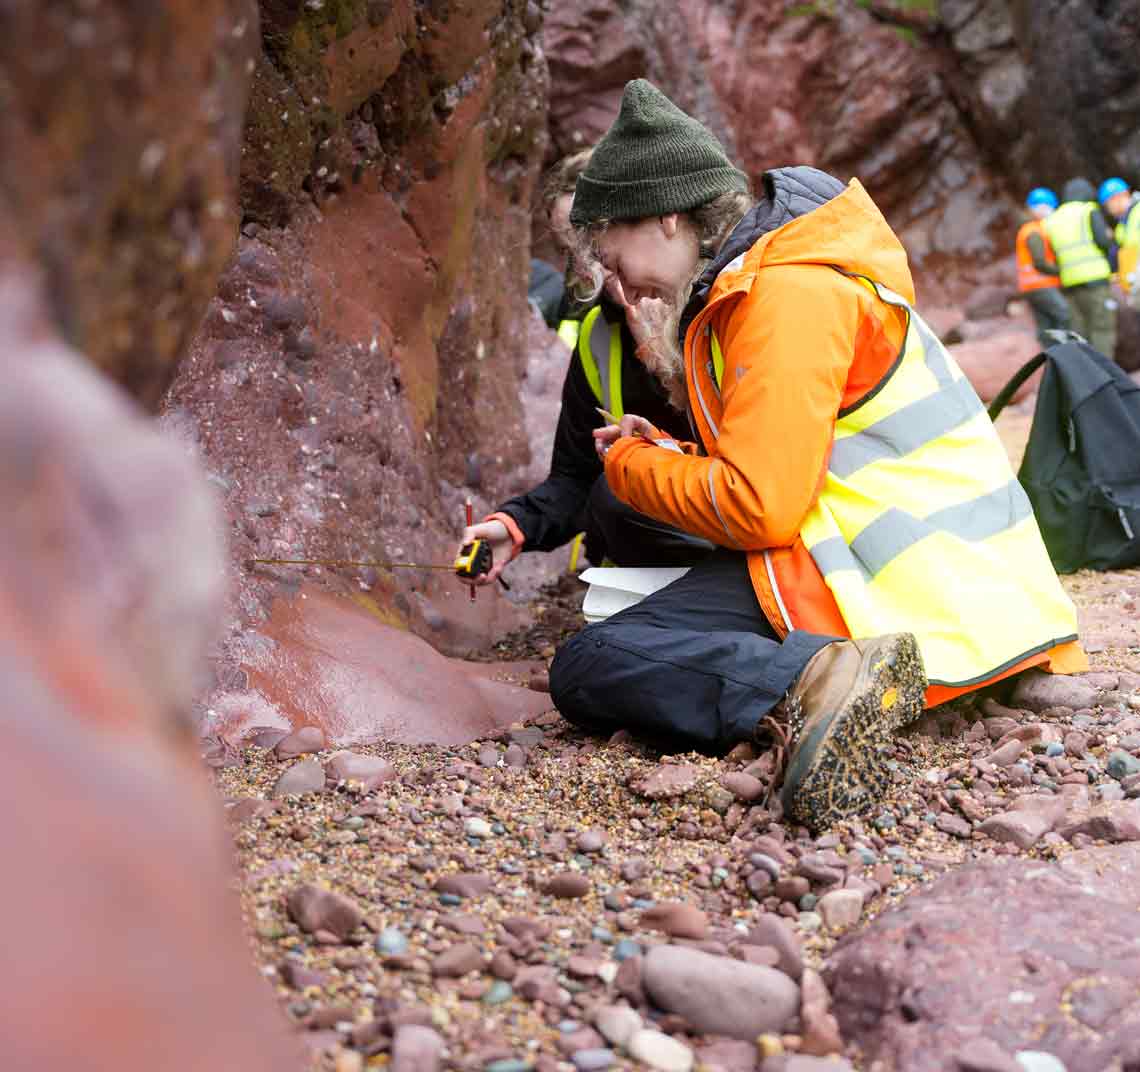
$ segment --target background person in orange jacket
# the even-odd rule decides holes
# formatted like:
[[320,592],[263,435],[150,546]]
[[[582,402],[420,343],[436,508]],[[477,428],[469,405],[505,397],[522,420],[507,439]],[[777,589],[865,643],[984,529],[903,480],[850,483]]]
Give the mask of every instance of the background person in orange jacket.
[[1022,224],[1017,234],[1015,247],[1018,278],[1018,289],[1025,297],[1035,318],[1038,339],[1043,347],[1053,342],[1046,333],[1051,330],[1067,330],[1071,324],[1070,310],[1061,290],[1059,269],[1044,229],[1044,220],[1059,206],[1055,192],[1043,187],[1038,187],[1030,191],[1026,201],[1026,208],[1030,218]]
[[932,704],[1035,665],[1083,670],[1074,609],[1058,583],[1025,496],[979,400],[952,359],[912,308],[914,293],[904,249],[858,182],[846,187],[810,167],[769,172],[757,201],[712,134],[642,79],[625,88],[620,112],[578,182],[570,220],[584,234],[583,268],[624,305],[633,335],[670,382],[682,382],[698,441],[679,454],[657,447],[650,422],[631,414],[594,434],[615,496],[647,515],[708,539],[719,547],[679,580],[614,617],[587,627],[561,647],[551,667],[551,695],[567,719],[606,731],[624,724],[710,748],[756,737],[789,757],[780,800],[793,817],[815,828],[875,805],[886,789],[893,731]]

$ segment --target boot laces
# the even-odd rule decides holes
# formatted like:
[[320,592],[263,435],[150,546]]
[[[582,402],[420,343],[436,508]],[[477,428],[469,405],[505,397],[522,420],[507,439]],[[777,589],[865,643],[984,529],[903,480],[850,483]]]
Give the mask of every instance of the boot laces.
[[799,698],[788,693],[781,704],[772,713],[766,714],[757,726],[757,736],[766,736],[770,739],[769,753],[774,760],[763,804],[766,807],[775,789],[781,785],[796,741],[802,729],[804,721],[803,705]]

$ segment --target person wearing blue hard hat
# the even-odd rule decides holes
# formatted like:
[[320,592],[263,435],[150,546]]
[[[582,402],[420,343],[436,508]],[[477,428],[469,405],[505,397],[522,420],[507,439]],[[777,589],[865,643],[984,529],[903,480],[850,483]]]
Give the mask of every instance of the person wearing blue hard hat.
[[1071,321],[1069,306],[1062,294],[1058,266],[1044,228],[1044,221],[1059,205],[1054,191],[1038,186],[1030,192],[1025,202],[1029,218],[1019,228],[1015,245],[1019,292],[1023,295],[1034,316],[1039,340],[1044,347],[1051,341],[1047,331],[1069,329]]
[[1117,302],[1113,295],[1110,283],[1113,273],[1112,259],[1115,255],[1115,248],[1109,228],[1096,198],[1096,188],[1086,178],[1076,178],[1067,182],[1063,190],[1061,205],[1044,219],[1044,227],[1058,265],[1062,290],[1070,307],[1073,328],[1096,349],[1111,359],[1114,355],[1117,331]]
[[1102,207],[1115,222],[1114,236],[1118,249],[1118,272],[1121,285],[1129,297],[1129,304],[1134,309],[1140,310],[1140,290],[1137,286],[1137,269],[1140,256],[1140,211],[1135,210],[1140,199],[1123,179],[1114,176],[1102,182],[1098,192],[1098,199]]

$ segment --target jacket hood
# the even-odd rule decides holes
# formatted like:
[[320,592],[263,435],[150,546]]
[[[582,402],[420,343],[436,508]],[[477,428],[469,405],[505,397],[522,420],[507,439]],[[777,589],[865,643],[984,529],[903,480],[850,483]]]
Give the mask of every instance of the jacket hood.
[[810,212],[842,193],[844,188],[841,181],[824,172],[810,166],[795,166],[769,170],[762,175],[760,195],[756,203],[735,227],[715,257],[705,269],[695,284],[679,324],[682,339],[689,324],[706,302],[711,289],[721,271],[734,260],[746,252],[765,235]]
[[911,304],[915,302],[914,286],[904,247],[859,181],[853,179],[841,194],[807,214],[791,221],[760,239],[746,255],[741,266],[746,272],[777,265],[808,264],[834,265],[848,273],[865,276],[893,290]]
[[1096,201],[1096,191],[1091,181],[1083,178],[1076,178],[1068,181],[1063,188],[1062,195],[1062,201],[1067,202],[1075,201],[1077,202]]

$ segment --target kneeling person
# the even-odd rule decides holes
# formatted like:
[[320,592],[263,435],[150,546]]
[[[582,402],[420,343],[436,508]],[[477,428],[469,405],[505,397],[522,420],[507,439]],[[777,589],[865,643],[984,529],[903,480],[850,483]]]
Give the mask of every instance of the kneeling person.
[[633,726],[713,748],[756,737],[774,739],[790,753],[781,796],[787,813],[815,828],[873,806],[885,790],[890,735],[924,708],[1037,664],[1066,672],[1084,668],[1074,609],[1053,571],[1028,503],[981,403],[952,358],[913,310],[914,290],[903,247],[858,181],[844,186],[810,167],[770,171],[755,205],[739,201],[748,186],[711,134],[644,80],[627,85],[619,115],[579,179],[570,220],[586,235],[607,289],[623,302],[640,350],[657,350],[657,363],[681,372],[699,440],[680,455],[655,446],[649,422],[632,415],[596,433],[610,488],[633,509],[719,545],[682,579],[608,620],[588,627],[558,650],[551,672],[552,696],[564,716],[587,727]]

